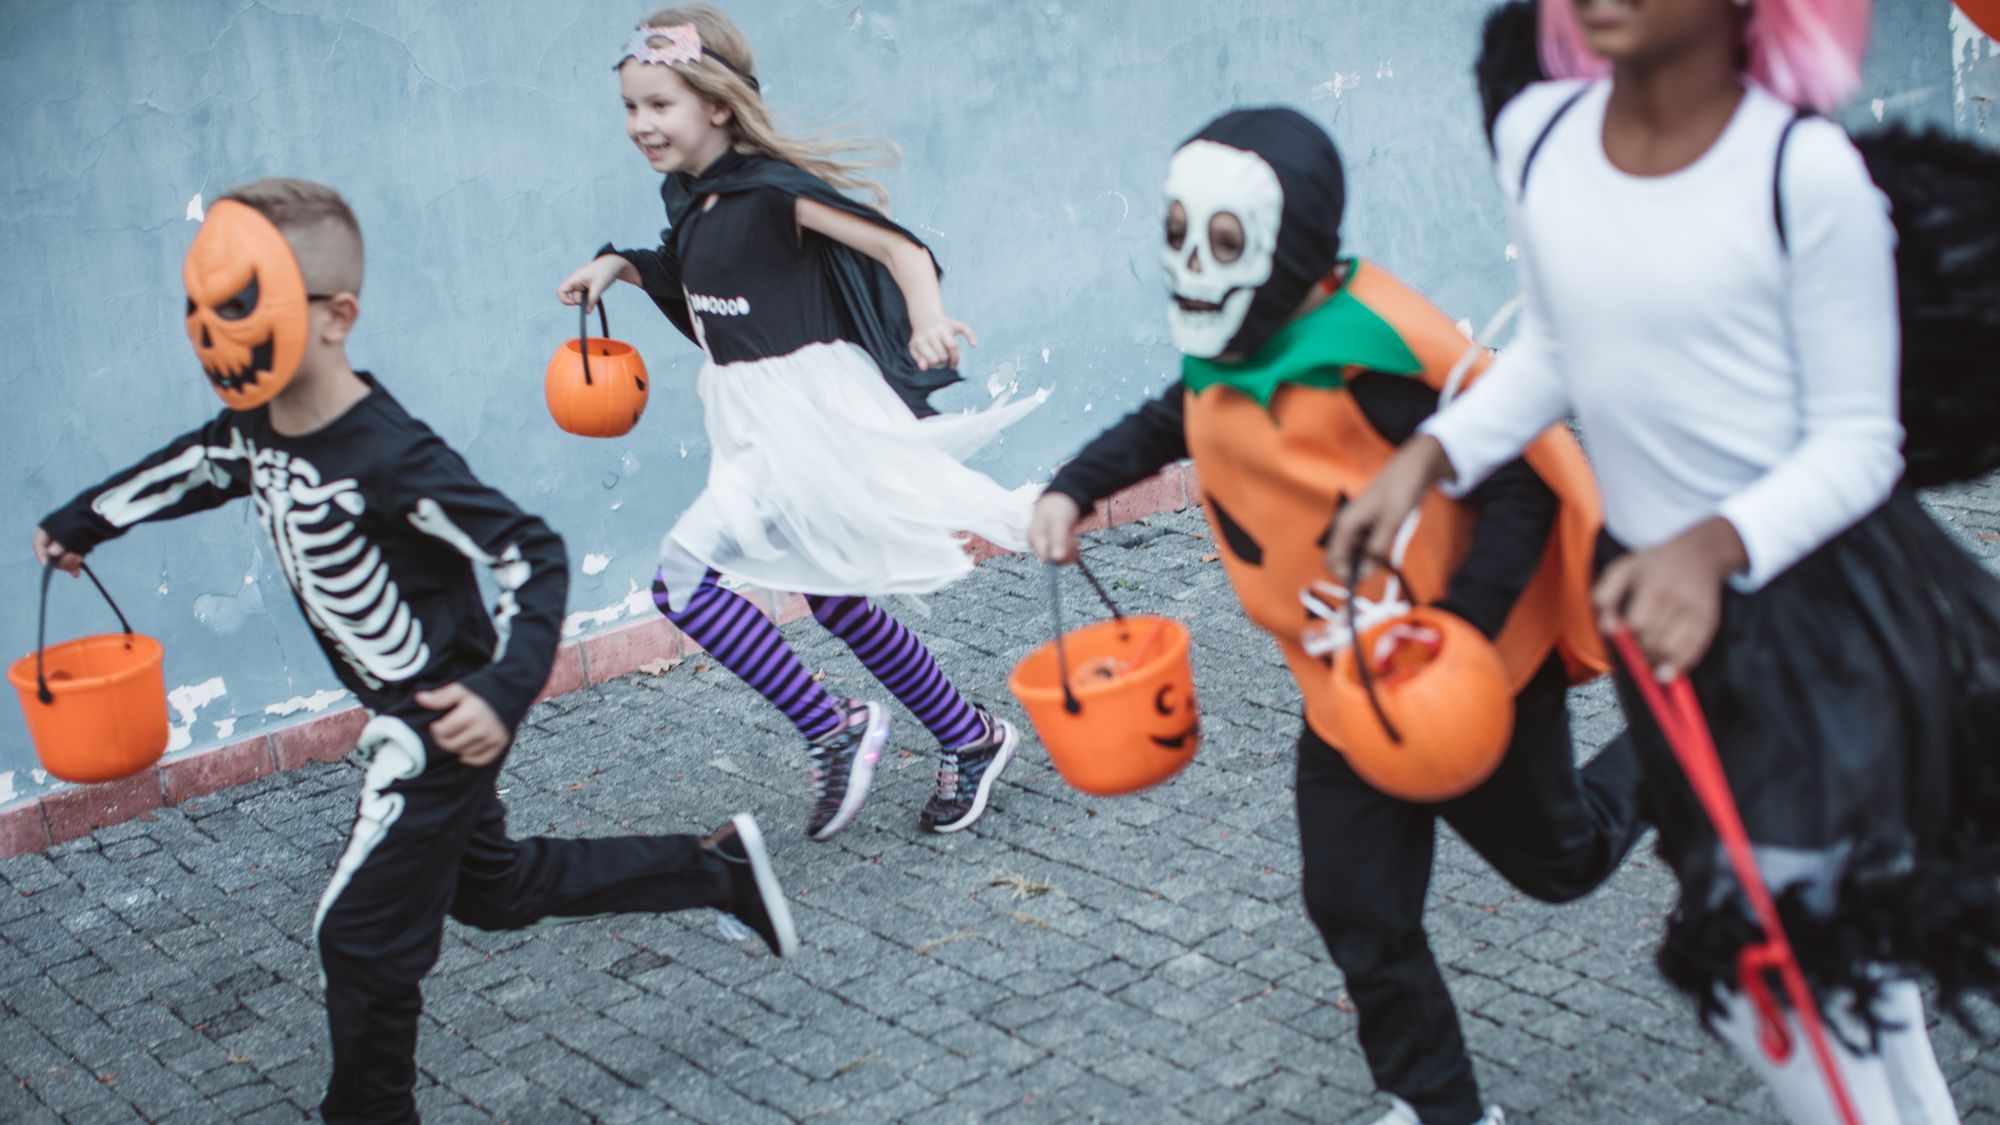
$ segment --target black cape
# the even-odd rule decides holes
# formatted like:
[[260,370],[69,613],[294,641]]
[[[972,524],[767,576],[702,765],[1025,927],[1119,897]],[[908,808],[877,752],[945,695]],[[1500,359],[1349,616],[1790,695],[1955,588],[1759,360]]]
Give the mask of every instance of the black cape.
[[[887,266],[833,239],[811,236],[822,268],[832,281],[849,339],[869,353],[888,383],[917,417],[937,414],[927,401],[930,394],[962,380],[955,368],[920,369],[908,351],[912,325],[902,294]],[[922,241],[878,211],[852,199],[810,172],[768,156],[731,151],[720,157],[700,177],[680,172],[665,177],[661,190],[670,228],[662,233],[662,250],[680,258],[679,233],[696,204],[707,196],[770,188],[818,202],[897,233],[931,253]],[[678,285],[645,287],[657,305],[685,336],[696,338],[684,293]]]

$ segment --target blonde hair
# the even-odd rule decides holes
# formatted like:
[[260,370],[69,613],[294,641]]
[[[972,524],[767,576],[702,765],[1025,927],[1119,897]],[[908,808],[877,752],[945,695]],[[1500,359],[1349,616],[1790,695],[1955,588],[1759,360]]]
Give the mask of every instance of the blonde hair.
[[[735,151],[761,154],[789,163],[815,175],[839,189],[869,193],[877,209],[887,214],[887,191],[860,171],[894,164],[900,155],[894,143],[875,137],[841,137],[824,133],[806,137],[788,135],[777,127],[758,89],[744,77],[755,74],[753,54],[743,34],[723,12],[707,3],[654,11],[639,27],[670,27],[692,23],[704,48],[726,60],[729,66],[706,56],[691,62],[673,64],[673,69],[702,96],[731,110],[730,130]],[[664,46],[665,40],[653,39],[648,43]]]
[[278,227],[297,259],[309,291],[317,293],[349,292],[359,294],[364,270],[364,250],[361,230],[349,206],[335,189],[322,184],[295,178],[271,177],[234,187],[218,197],[250,206]]

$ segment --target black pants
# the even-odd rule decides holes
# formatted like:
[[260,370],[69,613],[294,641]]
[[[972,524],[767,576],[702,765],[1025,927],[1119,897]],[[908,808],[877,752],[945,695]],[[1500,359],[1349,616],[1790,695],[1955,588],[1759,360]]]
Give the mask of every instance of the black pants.
[[1563,668],[1553,658],[1517,697],[1514,736],[1503,762],[1486,782],[1463,796],[1431,806],[1383,795],[1355,774],[1343,757],[1307,728],[1300,738],[1296,787],[1306,908],[1344,977],[1358,1016],[1358,1036],[1378,1087],[1409,1102],[1426,1125],[1467,1125],[1484,1113],[1453,1003],[1423,930],[1422,913],[1432,868],[1437,818],[1442,817],[1507,880],[1527,894],[1551,903],[1572,900],[1596,888],[1616,869],[1644,827],[1637,813],[1639,770],[1630,743],[1623,733],[1580,772],[1574,766]]
[[729,880],[723,863],[692,836],[511,840],[495,785],[501,762],[470,769],[432,744],[426,730],[430,717],[382,715],[370,722],[359,742],[369,761],[355,826],[320,905],[314,928],[324,976],[333,1068],[321,1112],[329,1122],[414,1122],[415,1051],[422,1000],[419,983],[438,959],[445,916],[485,930],[518,929],[540,921],[623,912],[661,912],[715,905],[727,899]]

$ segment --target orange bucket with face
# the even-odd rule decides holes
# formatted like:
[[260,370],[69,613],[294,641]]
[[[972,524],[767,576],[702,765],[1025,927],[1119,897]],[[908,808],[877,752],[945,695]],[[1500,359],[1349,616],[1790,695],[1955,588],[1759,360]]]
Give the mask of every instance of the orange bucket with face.
[[1514,698],[1498,650],[1477,628],[1445,610],[1421,607],[1368,629],[1338,654],[1332,672],[1332,709],[1340,736],[1340,751],[1357,774],[1380,791],[1405,800],[1430,803],[1463,795],[1489,778],[1506,754],[1513,732]]
[[168,744],[168,713],[163,674],[163,648],[155,639],[135,633],[103,586],[87,568],[83,569],[118,617],[124,633],[88,636],[49,647],[45,645],[46,603],[54,567],[43,572],[36,652],[12,663],[7,676],[19,695],[33,744],[46,772],[68,782],[104,782],[132,776],[157,763]]
[[591,437],[619,437],[635,428],[648,400],[648,377],[642,360],[633,346],[608,337],[608,317],[601,297],[597,306],[604,336],[587,336],[587,308],[579,304],[580,326],[578,338],[565,341],[551,358],[545,373],[545,401],[553,419],[566,432]]
[[1100,797],[1130,794],[1166,781],[1190,763],[1202,739],[1190,657],[1190,634],[1183,624],[1163,616],[1123,616],[1079,559],[1079,567],[1113,614],[1113,619],[1062,633],[1057,567],[1048,567],[1058,634],[1054,641],[1029,653],[1010,674],[1009,689],[1021,703],[1059,773],[1074,789]]

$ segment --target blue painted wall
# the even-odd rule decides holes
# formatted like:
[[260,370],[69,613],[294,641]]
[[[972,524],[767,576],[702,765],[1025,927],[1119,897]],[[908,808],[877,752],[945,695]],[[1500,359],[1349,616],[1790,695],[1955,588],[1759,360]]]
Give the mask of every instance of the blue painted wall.
[[[0,654],[30,651],[36,574],[23,542],[48,508],[200,421],[216,408],[183,336],[178,266],[194,230],[189,204],[259,175],[288,174],[330,182],[345,191],[367,232],[369,272],[353,355],[465,453],[476,470],[564,533],[577,571],[570,599],[580,630],[639,616],[657,539],[703,480],[706,444],[692,384],[699,357],[632,288],[612,297],[613,333],[637,343],[656,375],[649,415],[630,438],[598,443],[560,434],[543,412],[539,381],[547,355],[574,325],[552,290],[602,240],[647,244],[662,224],[655,178],[625,140],[611,59],[646,6],[603,2],[411,0],[43,0],[0,6],[0,327],[4,488],[0,488],[0,592]],[[1459,317],[1479,318],[1511,289],[1499,200],[1491,185],[1468,73],[1484,4],[1470,0],[1044,0],[751,0],[730,6],[754,43],[771,103],[797,125],[851,124],[900,142],[906,163],[885,175],[899,219],[930,238],[947,268],[946,305],[982,337],[946,407],[987,402],[990,387],[1054,385],[1057,396],[979,462],[1007,484],[1045,478],[1052,465],[1173,371],[1157,276],[1157,189],[1173,143],[1230,103],[1294,103],[1328,123],[1347,154],[1352,192],[1348,245],[1392,265]],[[197,749],[338,704],[333,679],[293,607],[247,504],[134,533],[99,552],[99,568],[141,629],[166,641],[180,747]],[[1960,76],[1990,93],[1991,43],[1954,34],[1947,0],[1886,0],[1859,121],[1878,97],[1889,115],[1971,122]],[[0,718],[0,802],[44,789],[17,709]],[[55,633],[95,631],[109,620],[80,583],[57,587]]]

